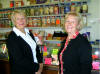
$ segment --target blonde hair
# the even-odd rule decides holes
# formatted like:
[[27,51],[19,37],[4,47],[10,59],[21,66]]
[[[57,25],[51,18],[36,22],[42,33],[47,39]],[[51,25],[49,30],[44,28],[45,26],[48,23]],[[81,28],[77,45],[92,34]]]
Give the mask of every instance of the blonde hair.
[[75,19],[77,19],[79,24],[78,23],[77,30],[81,31],[80,30],[86,25],[83,24],[83,20],[81,15],[79,13],[75,12],[70,12],[66,14],[65,17],[65,22],[66,20],[69,16],[73,16],[77,18]]
[[13,11],[11,15],[11,20],[13,24],[15,24],[14,21],[16,20],[16,16],[14,15],[19,14],[25,16],[25,18],[27,18],[25,13],[22,11]]

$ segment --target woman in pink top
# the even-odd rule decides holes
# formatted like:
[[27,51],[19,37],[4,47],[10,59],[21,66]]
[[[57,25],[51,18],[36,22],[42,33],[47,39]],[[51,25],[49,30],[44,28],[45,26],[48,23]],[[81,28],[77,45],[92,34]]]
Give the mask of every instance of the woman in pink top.
[[79,33],[79,32],[82,28],[83,27],[82,18],[79,13],[74,12],[70,12],[66,14],[65,17],[65,31],[66,31],[68,35],[66,39],[67,40],[62,41],[61,48],[59,51],[58,55],[59,63],[59,69],[60,69],[59,73],[62,74],[91,74],[92,64],[92,48],[88,40],[86,39],[88,38],[86,38]]

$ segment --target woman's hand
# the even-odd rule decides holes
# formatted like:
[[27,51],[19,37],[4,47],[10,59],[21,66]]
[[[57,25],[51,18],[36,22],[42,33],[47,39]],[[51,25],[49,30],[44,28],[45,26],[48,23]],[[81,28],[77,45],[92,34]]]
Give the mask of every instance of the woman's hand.
[[38,64],[40,65],[38,72],[34,73],[37,74],[41,74],[41,73],[43,69],[43,63]]
[[39,72],[42,72],[43,68],[43,63],[38,64],[40,65]]

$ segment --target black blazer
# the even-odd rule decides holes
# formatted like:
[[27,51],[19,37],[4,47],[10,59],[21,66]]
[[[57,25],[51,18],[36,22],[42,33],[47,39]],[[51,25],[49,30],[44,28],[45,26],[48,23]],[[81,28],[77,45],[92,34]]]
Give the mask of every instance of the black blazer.
[[[41,63],[42,63],[43,59],[42,61],[43,58],[41,54],[40,55],[40,51],[38,46],[37,44],[36,50],[36,54],[38,55],[36,55],[38,62],[38,63],[35,63],[33,59],[33,54],[35,53],[32,53],[31,47],[29,45],[24,39],[19,36],[16,35],[15,32],[12,31],[9,35],[7,41],[7,45],[9,57],[10,67],[11,65],[11,74],[35,74],[36,70],[37,72],[39,68],[39,63]],[[32,33],[30,31],[30,35],[33,39],[34,41],[34,37]]]
[[[63,54],[62,58],[63,62],[63,70],[64,74],[91,74],[92,64],[92,48],[90,44],[87,39],[88,38],[83,37],[81,34],[77,34],[79,35],[74,39],[71,39],[71,40],[66,48],[66,49]],[[65,41],[65,39],[62,43],[61,49],[60,49],[58,53],[58,57],[59,59],[59,55],[64,47]]]

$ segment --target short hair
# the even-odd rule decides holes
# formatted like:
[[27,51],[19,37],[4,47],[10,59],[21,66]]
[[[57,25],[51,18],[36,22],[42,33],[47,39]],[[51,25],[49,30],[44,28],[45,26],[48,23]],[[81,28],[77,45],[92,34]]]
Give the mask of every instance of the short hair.
[[76,17],[78,20],[79,25],[77,26],[77,30],[80,31],[85,25],[83,23],[83,19],[81,15],[79,14],[81,13],[73,12],[68,12],[65,16],[65,22],[69,15],[70,17],[70,15]]
[[11,20],[14,25],[15,23],[14,22],[16,18],[15,15],[18,14],[25,16],[26,19],[27,17],[25,13],[26,12],[20,11],[16,11],[18,10],[14,11],[13,11],[11,15]]

